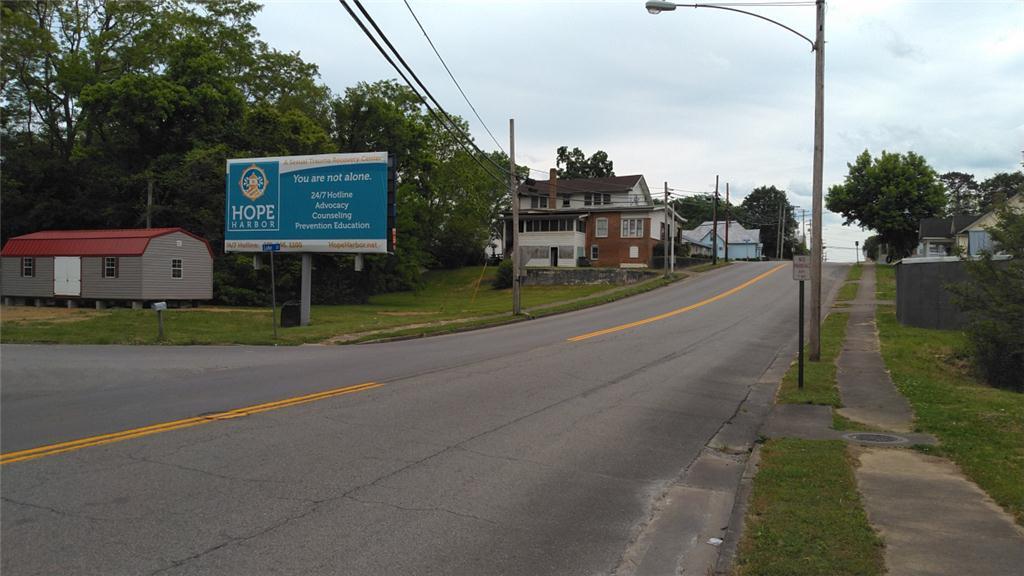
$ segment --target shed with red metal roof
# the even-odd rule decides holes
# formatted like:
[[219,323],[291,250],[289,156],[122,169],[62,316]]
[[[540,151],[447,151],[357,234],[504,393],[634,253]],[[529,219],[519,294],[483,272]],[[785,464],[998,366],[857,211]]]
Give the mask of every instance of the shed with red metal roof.
[[117,301],[131,302],[138,307],[147,301],[193,302],[212,299],[212,249],[207,241],[181,228],[41,231],[9,239],[0,253],[0,291],[8,304],[12,300],[33,299],[37,301],[66,300],[73,303],[82,300],[96,301],[98,306]]

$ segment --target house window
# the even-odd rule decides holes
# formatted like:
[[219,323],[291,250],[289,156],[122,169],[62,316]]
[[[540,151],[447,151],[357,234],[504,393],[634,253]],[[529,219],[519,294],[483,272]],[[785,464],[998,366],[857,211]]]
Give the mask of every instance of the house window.
[[599,249],[598,245],[595,244],[591,246],[591,252],[590,259],[594,261],[598,260],[599,256]]
[[595,222],[595,236],[603,238],[608,236],[608,218],[597,218]]
[[630,246],[629,249],[629,258],[636,259],[634,258],[639,258],[639,247],[637,246]]
[[593,193],[586,193],[584,197],[584,205],[587,206],[593,205],[597,206],[602,205],[611,205],[611,194]]
[[172,259],[171,264],[171,274],[172,278],[177,279],[181,279],[183,276],[183,268],[181,259]]
[[572,198],[568,195],[562,195],[562,207],[566,208],[570,207],[570,198]]
[[532,196],[531,199],[531,203],[530,207],[535,209],[538,208],[548,208],[548,200],[549,200],[547,196]]
[[115,257],[104,257],[103,278],[117,278],[119,270],[119,258]]
[[638,238],[642,237],[644,228],[643,224],[644,220],[642,219],[623,219],[621,222],[621,238]]
[[34,258],[32,257],[25,257],[21,259],[21,277],[34,277],[35,273]]
[[583,220],[576,220],[576,231],[578,232],[585,233],[585,221]]

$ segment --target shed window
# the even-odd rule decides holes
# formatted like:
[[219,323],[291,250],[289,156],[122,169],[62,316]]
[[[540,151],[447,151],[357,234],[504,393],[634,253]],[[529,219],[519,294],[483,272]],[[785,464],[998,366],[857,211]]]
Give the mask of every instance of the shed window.
[[171,274],[172,278],[177,279],[181,279],[183,276],[183,268],[181,259],[171,259]]
[[119,271],[119,257],[104,257],[103,278],[117,278]]
[[644,219],[623,219],[621,223],[621,238],[639,238],[643,236],[643,231],[644,227],[643,225]]
[[21,277],[35,277],[35,263],[33,257],[25,257],[21,259]]
[[595,236],[603,238],[608,236],[608,218],[597,218],[595,221]]

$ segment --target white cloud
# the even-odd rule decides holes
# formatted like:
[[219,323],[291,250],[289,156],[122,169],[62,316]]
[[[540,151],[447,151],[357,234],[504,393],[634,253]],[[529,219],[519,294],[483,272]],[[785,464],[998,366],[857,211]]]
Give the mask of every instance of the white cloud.
[[[740,198],[755,186],[773,184],[789,191],[794,202],[810,207],[814,59],[806,42],[768,23],[726,11],[682,9],[654,17],[645,13],[642,0],[623,2],[409,1],[482,116],[504,145],[508,118],[516,117],[518,159],[544,171],[553,165],[558,145],[607,150],[619,173],[642,173],[655,186],[666,180],[678,188],[706,190],[719,173]],[[1018,170],[1024,145],[1024,98],[1020,97],[1024,66],[1024,2],[917,2],[882,0],[833,0],[827,4],[825,187],[842,182],[849,163],[863,150],[918,151],[940,172],[965,169],[983,180],[996,171]],[[336,2],[270,2],[255,22],[264,39],[279,50],[300,51],[305,59],[320,66],[324,81],[337,93],[357,82],[397,77]],[[446,109],[469,120],[479,145],[494,148],[447,76],[401,1],[363,3]],[[782,7],[756,10],[810,36],[814,33],[813,7]],[[824,241],[850,242],[869,233],[842,227],[834,215],[825,217]]]

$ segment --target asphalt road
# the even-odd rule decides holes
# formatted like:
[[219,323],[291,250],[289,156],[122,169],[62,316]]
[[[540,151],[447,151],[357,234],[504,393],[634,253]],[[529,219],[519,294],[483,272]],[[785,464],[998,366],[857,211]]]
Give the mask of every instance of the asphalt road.
[[[652,292],[597,308],[475,332],[385,344],[333,347],[126,347],[2,346],[2,451],[6,453],[368,382],[381,386],[273,411],[209,423],[2,466],[0,571],[13,574],[601,574],[612,572],[650,511],[652,499],[679,475],[739,407],[750,387],[778,355],[795,352],[796,289],[787,267],[716,301],[650,323],[574,342],[566,339],[701,303],[773,269],[777,263],[741,263]],[[845,268],[826,266],[826,291]]]

